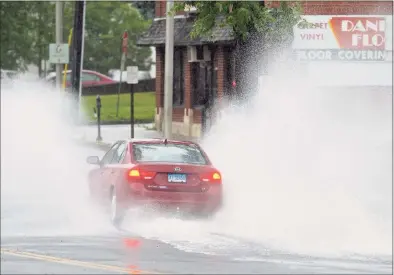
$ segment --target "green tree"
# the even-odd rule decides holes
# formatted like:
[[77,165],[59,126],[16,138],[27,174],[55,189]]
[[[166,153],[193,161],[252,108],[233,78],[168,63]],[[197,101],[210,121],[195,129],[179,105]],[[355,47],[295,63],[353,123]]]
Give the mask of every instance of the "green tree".
[[[151,53],[150,49],[136,46],[137,37],[150,26],[151,22],[143,18],[137,9],[127,2],[91,2],[87,1],[86,10],[85,35],[83,68],[88,69],[95,70],[105,74],[111,69],[116,69],[120,67],[122,38],[124,30],[128,32],[128,51],[126,62],[126,66],[138,66],[140,70],[149,70],[151,65],[150,57]],[[66,2],[65,7],[65,27],[67,32],[72,28],[74,4],[73,2]]]
[[30,24],[34,16],[30,12],[32,7],[34,6],[34,2],[25,2],[1,1],[0,6],[1,42],[0,49],[1,67],[2,69],[17,70],[25,70],[27,65],[34,59],[34,55],[31,49],[34,42],[33,26]]
[[[140,70],[149,70],[151,65],[149,58],[152,51],[148,48],[140,48],[135,45],[136,37],[149,27],[150,21],[144,19],[136,8],[129,3],[123,2],[88,2],[86,14],[85,35],[84,68],[107,73],[109,69],[119,68],[121,55],[121,39],[124,31],[127,30],[129,35],[128,54],[126,64],[139,66]],[[2,1],[0,5],[1,39],[0,51],[1,57],[1,69],[25,70],[27,65],[34,64],[38,67],[40,75],[42,73],[41,62],[49,58],[49,44],[55,42],[55,3],[47,1],[22,1],[18,2]],[[74,1],[64,2],[64,18],[63,41],[67,43],[69,32],[73,25],[74,9]]]
[[236,38],[241,41],[246,41],[252,35],[258,33],[271,40],[273,45],[279,42],[286,42],[288,38],[292,36],[293,30],[293,26],[300,21],[301,9],[299,4],[292,2],[288,2],[282,1],[278,7],[272,8],[267,8],[263,1],[178,1],[174,6],[174,11],[186,10],[192,6],[197,9],[197,17],[191,35],[194,37],[206,37],[210,35],[213,28],[216,24],[231,27]]
[[155,16],[155,1],[131,1],[132,5],[138,9],[142,16],[146,19],[153,19]]
[[55,42],[55,3],[42,1],[36,1],[32,6],[31,10],[31,14],[35,15],[31,20],[33,39],[32,52],[33,56],[32,63],[38,67],[38,75],[43,76],[42,60],[48,60],[49,56],[49,44]]
[[276,7],[267,7],[263,1],[181,1],[175,3],[173,12],[187,9],[192,6],[197,9],[197,13],[194,25],[191,34],[191,38],[200,37],[210,38],[215,25],[220,27],[227,26],[232,30],[236,41],[236,46],[233,64],[236,64],[233,73],[237,79],[238,92],[241,90],[245,91],[253,90],[257,85],[257,75],[267,67],[268,60],[267,56],[274,57],[279,49],[290,46],[293,39],[293,26],[301,20],[301,8],[299,4],[292,2],[287,2],[283,1]]

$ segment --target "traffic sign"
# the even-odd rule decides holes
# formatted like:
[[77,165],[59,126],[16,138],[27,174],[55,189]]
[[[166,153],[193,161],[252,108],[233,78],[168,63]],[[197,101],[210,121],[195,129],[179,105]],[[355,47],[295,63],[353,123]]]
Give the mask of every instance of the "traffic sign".
[[127,52],[128,40],[128,34],[126,30],[123,34],[122,43],[122,53],[126,53]]
[[127,83],[130,84],[137,84],[138,82],[138,66],[128,66],[127,69]]
[[54,43],[49,45],[49,62],[53,64],[68,64],[69,62],[69,45],[67,44],[58,44]]

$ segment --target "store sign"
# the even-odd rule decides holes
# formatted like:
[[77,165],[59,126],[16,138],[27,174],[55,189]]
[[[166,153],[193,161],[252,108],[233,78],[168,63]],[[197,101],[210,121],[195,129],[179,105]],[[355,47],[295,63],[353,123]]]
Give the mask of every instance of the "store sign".
[[320,61],[329,60],[356,61],[383,61],[387,60],[388,53],[386,51],[370,50],[296,50],[297,55],[300,60],[311,60]]
[[299,55],[300,59],[317,60],[336,60],[383,61],[387,60],[387,56],[391,54],[392,48],[392,16],[303,16],[304,21],[297,24],[294,28],[294,35],[293,48]]

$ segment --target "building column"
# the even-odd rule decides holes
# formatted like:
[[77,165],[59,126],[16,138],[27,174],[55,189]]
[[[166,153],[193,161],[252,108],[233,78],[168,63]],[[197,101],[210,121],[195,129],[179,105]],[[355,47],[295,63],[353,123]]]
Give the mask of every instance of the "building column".
[[192,127],[194,122],[193,121],[192,96],[193,98],[192,91],[192,81],[191,68],[191,64],[188,60],[188,54],[187,49],[186,47],[183,53],[184,67],[184,85],[185,99],[184,120],[184,129],[183,131],[186,136],[191,136]]
[[161,131],[162,129],[163,114],[164,98],[164,48],[162,47],[156,47],[156,77],[155,86],[156,100],[155,125],[157,130]]
[[225,89],[225,82],[226,70],[224,53],[224,49],[222,45],[219,45],[216,52],[215,57],[215,66],[217,69],[217,98],[219,102],[223,97],[225,93],[224,91]]

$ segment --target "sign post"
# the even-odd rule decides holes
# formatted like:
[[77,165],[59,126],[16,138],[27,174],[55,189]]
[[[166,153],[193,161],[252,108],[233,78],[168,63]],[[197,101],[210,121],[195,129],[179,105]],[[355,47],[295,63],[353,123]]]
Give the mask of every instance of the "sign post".
[[101,132],[101,100],[100,95],[97,95],[96,99],[97,117],[97,123],[98,131],[97,135],[96,142],[100,142],[102,141]]
[[127,31],[124,31],[122,38],[122,51],[121,58],[120,73],[120,77],[119,82],[117,99],[116,112],[116,117],[118,117],[119,113],[119,108],[120,94],[122,83],[122,76],[124,69],[127,55],[128,39],[128,35]]
[[131,134],[131,138],[134,138],[134,90],[133,92],[134,84],[138,84],[138,67],[136,66],[128,66],[127,69],[127,83],[130,84],[130,114]]

